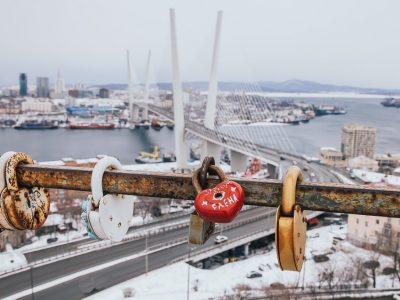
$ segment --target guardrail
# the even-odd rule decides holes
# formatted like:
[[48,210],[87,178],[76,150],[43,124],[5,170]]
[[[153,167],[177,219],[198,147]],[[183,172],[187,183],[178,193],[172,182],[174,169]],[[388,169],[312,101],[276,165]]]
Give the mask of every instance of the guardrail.
[[[326,183],[305,182],[297,185],[296,202],[305,210],[345,213],[392,217],[400,218],[400,189],[392,188],[373,188],[360,185],[353,185]],[[152,197],[194,200],[196,192],[192,184],[192,179],[190,174],[148,172],[118,170],[104,172],[103,183],[103,188],[105,192],[117,194],[127,194]],[[29,187],[39,186],[50,188],[90,191],[90,184],[92,169],[88,168],[60,166],[20,165],[17,168],[17,178],[20,186]],[[281,203],[282,182],[278,180],[266,179],[254,179],[230,178],[242,185],[246,195],[245,204],[259,206],[277,207]],[[209,186],[214,186],[220,181],[215,177],[209,177],[208,182]]]

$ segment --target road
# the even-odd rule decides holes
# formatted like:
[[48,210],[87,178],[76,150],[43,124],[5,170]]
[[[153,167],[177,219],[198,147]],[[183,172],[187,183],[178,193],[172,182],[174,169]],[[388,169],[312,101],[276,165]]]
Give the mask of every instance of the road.
[[[34,287],[54,280],[100,264],[129,256],[136,253],[139,253],[145,249],[145,239],[141,238],[111,247],[65,259],[48,264],[34,267],[28,270],[5,277],[0,278],[0,297],[10,296],[20,291],[31,289],[31,279]],[[35,298],[44,299],[79,299],[84,296],[90,291],[94,289],[98,290],[106,288],[144,273],[145,272],[144,261],[144,256],[139,258],[127,261],[66,282],[46,289],[38,293],[35,293]],[[149,255],[149,271],[168,264],[174,259],[188,253],[188,243],[183,243]],[[272,227],[274,222],[265,217],[257,221],[239,226],[239,227],[224,230],[224,234],[231,238],[235,238],[246,235],[253,230],[257,230],[263,227]],[[152,247],[181,238],[187,237],[188,233],[188,227],[183,228],[153,236],[148,238],[148,246]],[[268,208],[258,208],[256,209],[248,210],[241,213],[234,222],[238,222],[258,216],[262,215],[268,211]],[[213,244],[212,237],[205,246]]]
[[[56,245],[52,247],[42,249],[38,251],[34,250],[24,253],[26,258],[29,263],[45,258],[62,254],[76,250],[81,246],[86,245],[88,246],[93,243],[97,242],[97,240],[87,238],[80,240],[66,244]],[[153,222],[140,226],[134,226],[129,229],[128,234],[139,230],[143,230],[161,224],[166,225],[174,223],[179,221],[188,220],[189,216],[188,212],[183,214],[178,214],[169,218],[165,220],[161,218]]]

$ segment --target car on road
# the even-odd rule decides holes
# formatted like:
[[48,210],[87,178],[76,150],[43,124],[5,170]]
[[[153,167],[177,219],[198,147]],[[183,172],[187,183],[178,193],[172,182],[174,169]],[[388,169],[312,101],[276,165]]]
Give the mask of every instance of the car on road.
[[215,244],[220,244],[226,242],[228,239],[229,238],[223,235],[219,235],[217,236],[216,236],[214,240]]
[[250,278],[248,279],[262,277],[262,274],[258,272],[254,271],[249,272],[251,273],[246,274],[246,278]]

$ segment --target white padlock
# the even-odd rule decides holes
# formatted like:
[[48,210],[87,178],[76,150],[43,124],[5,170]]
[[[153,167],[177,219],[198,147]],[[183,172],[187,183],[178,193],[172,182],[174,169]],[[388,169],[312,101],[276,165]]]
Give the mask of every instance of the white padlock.
[[105,195],[103,193],[102,181],[103,175],[107,168],[122,169],[120,162],[116,158],[107,156],[99,161],[94,168],[92,173],[91,184],[92,195],[87,198],[86,205],[86,220],[89,234],[91,230],[93,235],[101,239],[108,239],[115,242],[121,241],[126,234],[129,228],[129,223],[132,217],[133,211],[133,197],[124,195],[109,194]]
[[[10,152],[5,152],[0,158],[0,194],[7,187],[5,173],[6,165],[8,161],[15,153],[14,151],[8,151]],[[0,227],[7,229],[13,230],[14,228],[9,222],[5,213],[4,214],[5,210],[3,208],[3,198],[0,197]]]

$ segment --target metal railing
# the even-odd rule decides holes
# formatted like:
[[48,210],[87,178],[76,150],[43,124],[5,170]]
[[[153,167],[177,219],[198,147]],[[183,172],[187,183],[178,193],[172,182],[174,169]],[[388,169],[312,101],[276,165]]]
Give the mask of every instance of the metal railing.
[[[390,188],[373,188],[364,186],[328,183],[305,182],[297,186],[296,201],[305,210],[381,216],[394,217],[400,217],[400,189]],[[103,178],[103,188],[105,192],[112,193],[127,194],[151,197],[194,200],[196,194],[190,174],[114,170],[105,172]],[[17,169],[17,178],[20,186],[29,187],[39,186],[49,188],[90,191],[90,185],[92,169],[90,168],[59,166],[31,165],[19,165]],[[245,192],[245,204],[259,206],[277,207],[281,201],[282,182],[278,180],[266,179],[254,179],[232,178],[242,186]],[[210,177],[207,182],[211,186],[217,185],[218,181],[217,177]]]

